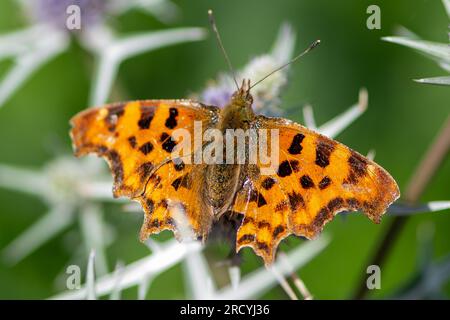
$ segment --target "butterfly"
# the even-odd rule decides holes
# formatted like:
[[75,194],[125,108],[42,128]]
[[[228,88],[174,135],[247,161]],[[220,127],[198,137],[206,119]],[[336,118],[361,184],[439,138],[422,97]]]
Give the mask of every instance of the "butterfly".
[[[147,100],[116,103],[83,111],[71,120],[71,136],[76,156],[95,153],[108,161],[114,179],[113,196],[118,197],[128,197],[140,203],[145,213],[140,235],[142,241],[163,230],[171,230],[179,240],[189,237],[206,241],[214,224],[223,217],[229,219],[238,218],[234,238],[237,253],[242,247],[249,247],[269,265],[273,262],[279,242],[291,234],[312,239],[321,232],[325,224],[341,211],[361,211],[377,224],[389,205],[400,196],[399,188],[390,174],[376,163],[340,143],[287,119],[258,115],[253,112],[250,81],[244,80],[233,95],[229,103],[222,108],[207,105],[191,100]],[[279,160],[271,165],[272,173],[261,172],[266,165],[259,160],[250,164],[249,153],[245,153],[243,163],[209,163],[193,161],[194,155],[205,150],[210,143],[194,141],[199,127],[202,135],[209,129],[215,129],[223,133],[230,129],[254,130],[276,130],[278,137],[276,148]],[[188,154],[173,156],[181,142],[197,146]],[[181,139],[175,134],[181,130],[191,134]],[[249,147],[250,139],[244,143]]]

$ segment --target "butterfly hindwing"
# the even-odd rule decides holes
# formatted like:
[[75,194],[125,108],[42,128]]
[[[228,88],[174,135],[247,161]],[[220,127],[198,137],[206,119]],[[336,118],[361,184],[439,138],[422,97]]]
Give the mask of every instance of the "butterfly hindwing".
[[244,215],[241,225],[237,232],[236,239],[236,249],[239,250],[243,247],[250,247],[267,262],[271,260],[275,253],[278,243],[284,238],[289,235],[288,226],[288,216],[289,212],[288,197],[275,177],[267,176],[259,176],[261,177],[248,178],[243,187],[238,194],[234,203],[233,210]]
[[150,179],[145,192],[139,200],[145,209],[146,214],[144,223],[141,229],[141,240],[147,239],[150,235],[167,229],[173,231],[175,235],[178,239],[186,238],[201,239],[206,239],[212,223],[212,215],[209,209],[205,205],[202,197],[203,175],[206,166],[199,164],[184,164],[180,166],[172,161],[165,163],[156,170]]

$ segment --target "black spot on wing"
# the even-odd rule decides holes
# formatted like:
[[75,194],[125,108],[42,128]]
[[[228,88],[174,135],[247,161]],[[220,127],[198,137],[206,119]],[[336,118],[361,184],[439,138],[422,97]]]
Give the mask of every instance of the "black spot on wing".
[[298,172],[299,170],[299,161],[295,160],[291,160],[290,162],[289,160],[289,163],[291,167],[294,172]]
[[352,151],[348,161],[352,169],[357,175],[358,176],[364,176],[367,171],[367,165],[368,163],[366,159],[362,156]]
[[146,199],[145,204],[145,208],[147,213],[153,213],[154,209],[154,203],[152,199]]
[[349,172],[347,176],[342,183],[347,184],[357,184],[360,177],[363,177],[367,172],[368,160],[366,159],[362,156],[353,151],[351,151],[351,153],[348,159],[349,168],[350,168]]
[[270,190],[275,183],[276,182],[275,179],[274,179],[270,177],[266,177],[262,182],[262,187],[266,190]]
[[244,243],[253,242],[255,239],[255,235],[253,234],[246,234],[242,236],[236,241],[240,244],[246,242]]
[[338,197],[333,199],[328,202],[327,206],[321,208],[318,213],[313,222],[312,223],[316,230],[322,228],[325,222],[333,218],[333,212],[343,208],[345,206],[345,202],[344,201],[341,197]]
[[163,132],[160,137],[160,142],[162,142],[166,141],[169,136],[169,134],[165,132]]
[[181,171],[185,168],[185,164],[184,163],[180,158],[177,158],[172,161],[175,169],[177,171]]
[[162,146],[164,150],[170,153],[171,153],[176,145],[175,141],[171,138],[169,139],[165,142],[164,142]]
[[267,243],[261,241],[257,241],[256,245],[259,250],[262,250],[266,252],[267,255],[270,251],[270,249]]
[[246,216],[245,217],[243,220],[242,225],[244,225],[250,223],[254,223],[254,219],[252,217]]
[[330,200],[327,206],[330,211],[333,212],[340,209],[344,207],[344,201],[341,197],[337,197],[331,200]]
[[308,175],[304,175],[300,178],[300,182],[303,188],[306,189],[313,188],[315,186],[313,181]]
[[348,206],[348,207],[354,210],[358,210],[361,206],[360,202],[355,198],[349,198],[345,200],[347,201],[346,202]]
[[323,190],[324,189],[328,187],[331,183],[331,179],[327,176],[325,176],[319,183],[319,189]]
[[367,170],[368,161],[363,157],[355,152],[352,151],[350,156],[348,160],[349,166],[350,164],[350,171],[348,180],[349,180],[354,183],[358,180],[358,178],[363,176],[366,174]]
[[113,105],[112,106],[108,108],[108,116],[106,117],[117,116],[118,118],[121,117],[124,113],[124,104],[120,103],[119,104]]
[[303,140],[306,137],[302,134],[299,133],[294,136],[294,137],[289,148],[288,147],[288,152],[291,154],[300,154],[303,148],[301,144]]
[[172,185],[172,187],[176,190],[178,190],[180,186],[182,181],[182,177],[179,177],[177,178],[173,181],[171,185]]
[[169,206],[168,200],[166,199],[162,199],[159,204],[160,207],[167,209]]
[[316,229],[320,229],[324,224],[327,221],[332,218],[332,214],[327,207],[323,207],[318,213],[316,217],[314,219],[312,223],[312,224]]
[[283,160],[285,161],[281,162],[278,168],[277,175],[281,177],[286,177],[292,174],[292,172],[298,172],[299,170],[299,161],[295,160],[287,161],[289,160]]
[[144,144],[138,149],[145,155],[146,155],[152,151],[153,149],[153,144],[152,146],[151,142],[148,142]]
[[332,151],[334,150],[335,144],[334,142],[319,138],[317,142],[316,149],[316,157],[315,164],[323,168],[327,167],[329,164],[329,158],[331,154]]
[[140,129],[149,129],[152,119],[153,119],[156,108],[155,106],[141,106],[141,116],[138,122],[138,125]]
[[141,182],[144,182],[150,174],[154,168],[154,165],[150,162],[144,162],[146,163],[141,164],[138,169],[138,173],[141,178]]
[[109,150],[105,147],[104,146],[100,146],[98,151],[100,156],[101,155],[106,157],[109,161],[110,166],[111,170],[112,171],[114,176],[115,184],[121,185],[123,181],[124,175],[123,167],[122,163],[121,158],[118,152],[114,150]]
[[120,156],[115,150],[112,150],[108,152],[108,157],[110,160],[112,164],[112,171],[115,172],[116,176],[116,178],[120,181],[124,180],[123,179],[123,171],[122,162]]
[[186,175],[176,178],[172,183],[172,188],[173,186],[175,190],[178,190],[180,186],[181,186],[187,189],[190,189],[192,185],[192,181],[190,176],[187,173]]
[[285,227],[281,225],[279,225],[274,229],[273,233],[273,237],[276,238],[277,236],[285,231]]
[[130,136],[128,139],[128,141],[131,147],[132,148],[134,149],[137,145],[136,137],[134,136]]
[[252,202],[257,202],[257,206],[260,207],[266,205],[267,203],[265,199],[262,194],[257,191],[258,190],[253,189],[250,194],[249,201]]
[[289,203],[290,205],[291,211],[295,212],[296,211],[300,208],[304,207],[305,204],[302,195],[293,191],[293,192],[288,194]]
[[356,174],[350,168],[350,170],[347,176],[344,180],[343,183],[346,184],[357,184],[358,182],[358,178]]
[[169,111],[169,117],[166,119],[165,126],[170,129],[174,129],[177,125],[177,121],[178,111],[176,108],[170,108]]
[[112,132],[115,130],[118,120],[124,113],[124,104],[119,104],[111,106],[107,109],[108,113],[104,120],[106,125],[107,126],[109,131]]
[[275,212],[278,212],[283,211],[287,209],[288,209],[289,205],[288,201],[286,200],[282,200],[282,201],[278,203],[275,207]]
[[162,186],[161,183],[161,178],[160,176],[156,174],[152,174],[149,179],[148,181],[153,183],[153,186],[154,188]]
[[257,205],[259,207],[261,207],[267,204],[266,200],[265,199],[261,193],[260,193],[258,198]]
[[267,221],[262,221],[258,222],[258,225],[257,225],[259,229],[266,228],[270,229],[271,228],[271,224]]
[[162,148],[169,153],[171,153],[176,145],[176,141],[170,136],[166,133],[164,132],[161,134],[160,141],[164,143],[162,143]]
[[291,175],[292,173],[292,169],[288,161],[287,160],[283,160],[285,161],[281,162],[278,168],[277,174],[281,177],[285,177]]

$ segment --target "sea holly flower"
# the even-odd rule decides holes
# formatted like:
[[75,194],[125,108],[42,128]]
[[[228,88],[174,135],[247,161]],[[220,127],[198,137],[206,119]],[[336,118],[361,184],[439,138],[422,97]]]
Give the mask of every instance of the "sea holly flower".
[[79,20],[82,24],[80,27],[80,31],[91,27],[99,23],[102,23],[108,8],[109,2],[102,0],[34,0],[32,1],[22,1],[26,9],[28,14],[32,20],[38,23],[44,22],[64,32],[70,32],[78,30],[76,29],[70,29],[67,25],[70,14],[76,15],[78,12],[70,10],[72,5],[80,9],[79,13],[80,15]]
[[[124,1],[116,0],[112,1],[94,0],[21,0],[19,2],[27,14],[29,25],[22,30],[0,35],[0,60],[8,58],[12,59],[14,63],[10,70],[0,79],[0,108],[15,93],[34,72],[63,52],[67,50],[72,39],[76,39],[84,49],[96,56],[97,65],[89,101],[90,105],[103,105],[107,100],[119,66],[122,62],[139,54],[163,47],[181,43],[201,40],[206,36],[202,28],[176,28],[157,31],[147,31],[118,37],[106,22],[108,17],[117,15],[134,8],[153,14],[165,21],[173,19],[176,15],[176,6],[167,0],[138,0]],[[68,27],[68,19],[74,18],[78,11],[67,10],[71,5],[79,9],[80,26],[72,29]]]
[[[174,239],[161,244],[160,248],[148,256],[123,267],[121,271],[108,274],[97,279],[93,286],[92,279],[92,268],[91,263],[88,269],[91,275],[86,284],[79,290],[74,290],[63,292],[50,299],[84,299],[99,296],[103,296],[135,286],[139,286],[149,276],[155,277],[176,264],[186,259],[188,267],[184,268],[188,283],[188,290],[194,299],[253,299],[261,296],[271,288],[278,283],[278,275],[285,277],[310,261],[324,250],[330,241],[325,235],[317,240],[306,243],[290,251],[283,260],[278,261],[269,269],[263,267],[254,271],[235,282],[227,286],[217,289],[215,284],[210,282],[214,279],[201,254],[202,247],[199,242],[185,243],[179,243]],[[94,258],[91,253],[90,264]]]
[[[102,203],[112,201],[110,182],[108,178],[104,178],[101,163],[92,158],[80,159],[69,157],[61,157],[49,163],[40,170],[32,170],[8,165],[0,164],[0,187],[10,189],[41,198],[49,208],[48,212],[42,216],[33,224],[21,234],[11,241],[1,252],[3,260],[12,265],[19,262],[44,244],[63,232],[77,221],[80,226],[83,242],[87,252],[93,247],[97,253],[97,271],[103,275],[108,269],[106,259],[105,248],[113,240],[110,226],[103,221]],[[71,252],[79,252],[77,248],[71,248]]]
[[[296,40],[296,36],[292,28],[289,24],[283,24],[280,29],[276,40],[271,51],[267,54],[261,55],[252,59],[243,69],[237,72],[237,79],[249,79],[252,81],[257,81],[281,65],[287,63],[292,57],[294,50]],[[279,109],[281,93],[288,82],[288,67],[276,73],[251,90],[254,100],[253,107],[255,111],[267,114],[280,114],[281,110]],[[211,81],[198,97],[202,102],[220,107],[224,107],[230,100],[231,96],[236,89],[234,81],[228,74],[219,74],[217,81]]]
[[[259,80],[282,65],[284,65],[292,59],[296,41],[296,35],[292,28],[289,24],[286,23],[281,26],[276,39],[270,52],[254,58],[237,73],[237,79],[249,79],[254,82]],[[289,65],[269,77],[252,89],[252,95],[254,99],[252,106],[255,112],[269,116],[279,116],[283,114],[283,110],[280,107],[282,94],[289,81],[288,73],[289,71]],[[303,111],[306,126],[332,138],[338,135],[367,109],[368,95],[366,89],[361,89],[359,96],[359,101],[342,114],[317,128],[314,118],[312,106],[305,106]],[[228,104],[233,93],[236,89],[233,78],[227,73],[220,73],[216,80],[209,81],[205,89],[198,95],[192,97],[206,104],[214,105],[222,108]]]
[[[204,39],[205,33],[201,28],[180,28],[138,33],[118,37],[106,23],[107,17],[120,14],[134,8],[159,16],[166,21],[175,17],[176,7],[168,1],[140,0],[127,1],[124,6],[122,1],[84,0],[21,0],[20,4],[28,15],[29,26],[21,30],[0,36],[0,59],[11,58],[14,62],[13,66],[0,80],[0,107],[13,95],[34,72],[68,48],[71,40],[75,39],[88,51],[94,54],[98,62],[90,96],[91,105],[99,105],[106,102],[119,66],[123,61],[141,53],[169,45]],[[43,198],[49,205],[49,212],[9,244],[3,251],[3,257],[10,263],[17,263],[45,243],[79,219],[85,247],[97,249],[97,268],[100,274],[107,272],[107,265],[104,249],[110,238],[107,231],[109,227],[103,223],[102,206],[92,202],[92,195],[98,203],[105,194],[112,200],[110,184],[92,183],[85,180],[83,173],[90,172],[97,176],[86,167],[91,167],[92,163],[88,164],[76,160],[58,159],[39,171],[31,170],[5,165],[0,165],[1,186],[31,193]],[[67,29],[68,7],[72,5],[79,6],[81,15],[81,29]],[[87,182],[81,189],[77,183]]]

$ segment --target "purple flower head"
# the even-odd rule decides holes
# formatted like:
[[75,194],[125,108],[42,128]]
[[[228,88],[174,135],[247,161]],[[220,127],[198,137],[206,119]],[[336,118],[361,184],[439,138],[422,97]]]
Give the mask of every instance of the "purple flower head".
[[[32,14],[36,20],[42,23],[50,24],[58,29],[68,31],[81,31],[84,27],[96,24],[102,20],[107,7],[107,1],[101,0],[34,0],[35,2],[32,9]],[[74,13],[74,11],[67,9],[71,6],[77,6],[80,10],[80,30],[76,29],[70,30],[67,26],[67,22]]]
[[230,101],[234,90],[226,86],[208,86],[201,94],[201,101],[206,104],[216,106],[222,108],[226,106]]
[[[295,41],[295,34],[289,25],[285,24],[280,29],[278,36],[272,49],[269,53],[257,56],[250,60],[248,64],[236,72],[236,76],[238,84],[242,79],[250,79],[253,84],[267,75],[291,59],[293,52]],[[281,113],[279,106],[281,102],[281,95],[288,82],[287,72],[289,68],[284,68],[270,76],[251,90],[253,98],[253,103],[252,107],[255,112],[271,116],[279,116]],[[219,74],[217,80],[209,82],[198,98],[204,103],[214,105],[223,108],[229,103],[232,95],[236,89],[233,80],[229,74]]]

